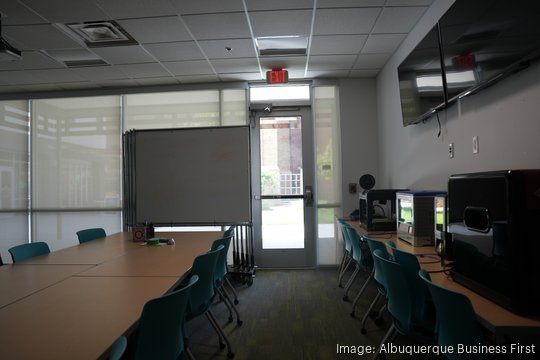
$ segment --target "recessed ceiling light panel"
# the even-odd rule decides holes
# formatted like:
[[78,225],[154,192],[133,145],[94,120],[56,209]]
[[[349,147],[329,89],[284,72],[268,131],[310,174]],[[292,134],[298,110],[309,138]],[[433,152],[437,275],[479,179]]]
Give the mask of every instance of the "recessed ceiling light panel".
[[294,35],[290,36],[283,36],[261,37],[256,38],[256,42],[260,57],[261,56],[283,56],[306,55],[307,51],[308,37],[303,35]]

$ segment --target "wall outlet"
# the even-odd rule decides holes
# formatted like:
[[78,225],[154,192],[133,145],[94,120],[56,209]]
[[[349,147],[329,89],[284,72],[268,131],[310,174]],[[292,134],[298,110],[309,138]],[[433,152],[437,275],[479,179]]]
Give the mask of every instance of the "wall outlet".
[[449,158],[453,158],[454,156],[454,143],[450,143],[449,146],[448,150]]
[[473,154],[477,154],[479,151],[479,149],[478,136],[474,136],[473,139]]

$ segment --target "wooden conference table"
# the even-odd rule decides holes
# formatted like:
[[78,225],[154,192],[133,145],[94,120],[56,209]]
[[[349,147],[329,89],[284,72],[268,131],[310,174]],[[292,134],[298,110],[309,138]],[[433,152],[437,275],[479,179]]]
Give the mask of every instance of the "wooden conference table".
[[176,245],[147,246],[132,242],[131,233],[120,233],[43,255],[12,265],[0,266],[0,359],[96,359],[104,356],[112,343],[120,336],[130,330],[139,318],[144,304],[152,298],[160,296],[173,288],[190,268],[195,257],[209,250],[213,241],[221,237],[222,232],[184,232],[180,233],[158,233],[161,238],[175,238]]
[[[395,233],[389,232],[370,232],[370,238],[381,241],[393,240],[398,249],[417,255],[422,268],[429,272],[433,282],[441,286],[463,294],[469,298],[481,324],[492,333],[495,341],[500,342],[508,341],[516,336],[524,335],[528,338],[536,336],[540,336],[540,316],[536,316],[526,317],[515,314],[473,291],[454,281],[444,272],[439,258],[436,254],[434,247],[414,247],[402,240],[398,239]],[[361,235],[365,235],[367,231],[359,225],[359,221],[346,221]]]

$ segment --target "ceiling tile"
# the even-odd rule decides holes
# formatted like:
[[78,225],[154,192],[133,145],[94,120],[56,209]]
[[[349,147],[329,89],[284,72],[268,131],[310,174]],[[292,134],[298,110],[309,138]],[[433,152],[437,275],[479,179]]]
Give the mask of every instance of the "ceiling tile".
[[261,75],[259,72],[255,72],[251,73],[240,73],[224,74],[220,74],[219,77],[222,81],[255,81],[262,80]]
[[55,85],[65,90],[89,89],[99,88],[100,87],[96,84],[90,81],[85,81],[83,82],[74,82],[60,83],[56,83]]
[[243,58],[239,59],[219,59],[211,60],[211,64],[218,73],[254,72],[258,72],[259,70],[258,64],[256,58]]
[[265,0],[246,0],[247,9],[250,11],[264,10],[289,9],[312,9],[314,4],[314,0],[297,0],[293,1],[289,0],[275,0],[271,1]]
[[351,70],[349,74],[350,74],[351,77],[366,78],[372,78],[376,77],[379,72],[378,68],[373,70]]
[[24,89],[18,86],[10,85],[2,85],[0,80],[0,93],[5,93],[3,94],[11,93],[15,93],[24,92]]
[[115,46],[96,48],[92,48],[92,51],[98,55],[107,62],[111,64],[119,64],[142,63],[153,62],[154,60],[141,46],[137,45],[133,45],[129,46]]
[[33,75],[26,71],[0,71],[0,85],[24,85],[38,83],[47,83],[44,79],[36,75]]
[[242,0],[229,0],[225,1],[221,0],[199,0],[195,1],[175,0],[171,0],[171,2],[175,7],[182,15],[187,14],[202,14],[211,13],[234,12],[240,12],[244,10]]
[[107,19],[106,15],[93,1],[83,0],[49,0],[45,1],[41,0],[18,0],[52,23],[64,23],[90,21],[99,21]]
[[21,88],[25,91],[30,92],[34,92],[53,91],[59,91],[63,89],[59,86],[55,84],[33,84],[31,85],[20,85],[20,89]]
[[351,8],[349,9],[322,9],[317,11],[314,27],[314,35],[320,35],[347,34],[365,34],[369,33],[375,22],[382,8]]
[[166,70],[158,63],[149,63],[147,64],[134,64],[116,65],[115,68],[119,70],[123,73],[132,78],[150,78],[161,77],[170,75],[170,73]]
[[386,5],[387,6],[429,6],[435,0],[387,0]]
[[151,17],[172,15],[176,15],[177,11],[171,4],[169,0],[113,0],[115,1],[107,0],[95,0],[102,10],[113,19],[121,19],[134,18]]
[[220,79],[215,75],[186,75],[184,76],[177,76],[176,78],[182,83],[199,83],[216,82]]
[[268,36],[304,35],[310,35],[312,16],[312,10],[288,10],[286,11],[267,11],[251,12],[249,15],[255,37]]
[[195,60],[199,60],[205,58],[197,45],[194,41],[188,41],[184,42],[177,42],[153,44],[147,44],[143,47],[159,61],[172,61]]
[[318,56],[310,56],[308,66],[308,70],[323,70],[327,69],[334,70],[351,69],[356,59],[356,55],[322,55]]
[[179,80],[174,77],[166,76],[164,77],[156,77],[140,78],[134,79],[139,85],[144,86],[148,86],[169,85],[173,85],[178,84],[181,82]]
[[414,26],[425,12],[428,7],[385,7],[377,20],[373,29],[373,33],[408,33]]
[[21,60],[15,61],[6,61],[0,62],[0,70],[12,70],[35,69],[65,68],[64,66],[56,61],[36,51],[23,51]]
[[[358,7],[381,6],[385,5],[387,0],[318,0],[317,5],[318,8],[342,8],[344,7],[349,8]],[[397,0],[400,1],[402,0]]]
[[223,14],[192,15],[182,16],[187,26],[191,31],[197,40],[212,39],[241,38],[247,38],[251,36],[245,15],[244,13],[221,13]]
[[348,70],[336,70],[316,71],[312,71],[308,70],[307,75],[308,78],[333,77],[331,78],[346,78],[349,72]]
[[3,15],[2,18],[2,25],[4,26],[8,25],[31,24],[35,24],[46,23],[46,20],[17,1],[3,1],[0,10]]
[[382,68],[390,56],[392,54],[360,54],[357,58],[355,63],[353,67],[355,69],[377,69]]
[[80,48],[83,46],[53,26],[48,24],[44,25],[5,26],[3,30],[3,34],[8,40],[12,39],[23,46],[18,50],[32,50],[49,49],[72,48]]
[[[210,59],[242,58],[245,57],[255,57],[256,55],[252,39],[230,39],[226,40],[202,40],[198,42],[206,55]],[[230,51],[226,49],[230,47]]]
[[407,34],[375,34],[369,36],[362,50],[362,53],[393,53],[405,38]]
[[333,35],[329,36],[313,36],[310,51],[310,55],[353,54],[360,52],[367,38],[367,35]]
[[206,60],[196,60],[194,61],[188,61],[166,62],[162,63],[163,66],[170,71],[173,75],[203,75],[214,74],[214,72]]
[[141,44],[177,41],[183,41],[192,40],[192,38],[180,19],[176,16],[170,16],[168,17],[146,18],[142,19],[120,20],[119,23],[131,36]]
[[106,79],[102,80],[98,80],[94,82],[101,87],[110,88],[118,88],[133,87],[138,86],[137,82],[135,80],[129,79]]
[[93,81],[107,80],[114,79],[121,79],[127,76],[121,72],[113,66],[97,66],[95,67],[83,67],[72,69],[75,71],[85,79]]
[[64,68],[62,69],[37,70],[26,71],[31,75],[43,79],[48,83],[67,82],[78,82],[86,80],[75,71],[72,69]]

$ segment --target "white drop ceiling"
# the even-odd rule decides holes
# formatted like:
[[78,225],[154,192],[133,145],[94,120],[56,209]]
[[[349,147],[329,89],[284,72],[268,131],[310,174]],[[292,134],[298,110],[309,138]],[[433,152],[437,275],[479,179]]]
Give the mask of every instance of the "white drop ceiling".
[[[264,80],[265,72],[278,66],[288,70],[290,80],[321,78],[342,78],[375,77],[434,0],[192,0],[1,0],[0,7],[2,15],[2,37],[16,48],[22,51],[22,60],[0,62],[0,94],[32,93],[39,92],[184,84],[190,83]],[[89,47],[62,30],[62,24],[77,22],[111,21],[116,21],[137,43],[133,45],[97,47]],[[259,56],[256,47],[255,37],[303,35],[308,39],[307,55],[275,56]],[[71,54],[77,58],[87,52],[90,58],[101,60],[106,63],[99,66],[70,67],[48,56],[56,53]]]

